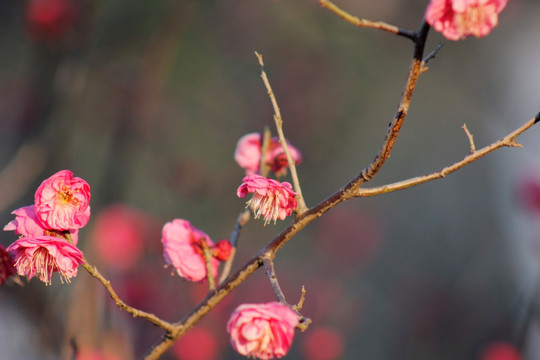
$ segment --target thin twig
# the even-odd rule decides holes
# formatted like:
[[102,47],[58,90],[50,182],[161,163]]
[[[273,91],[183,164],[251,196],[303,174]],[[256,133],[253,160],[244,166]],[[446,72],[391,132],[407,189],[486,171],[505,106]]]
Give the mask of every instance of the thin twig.
[[216,287],[215,280],[212,273],[213,271],[211,262],[212,258],[212,255],[210,251],[209,246],[205,239],[201,238],[200,240],[201,248],[205,262],[209,292],[213,292],[214,291]]
[[[267,277],[268,277],[272,287],[275,295],[279,302],[286,305],[296,312],[299,318],[299,323],[296,327],[302,331],[304,331],[308,328],[311,323],[311,319],[305,317],[300,313],[300,309],[296,305],[292,305],[287,302],[284,294],[280,286],[275,273],[273,261],[271,257],[267,253],[267,255],[263,257],[263,263]],[[304,299],[305,291],[302,287],[302,297],[301,301],[303,304]]]
[[299,301],[296,305],[292,306],[298,311],[300,311],[302,308],[305,301],[305,299],[306,291],[304,286],[302,286],[301,292],[301,296]]
[[219,284],[223,283],[228,276],[229,276],[236,253],[236,250],[238,243],[240,232],[243,227],[250,219],[251,214],[249,209],[245,209],[238,217],[235,228],[231,234],[229,240],[232,246],[231,252],[229,258],[225,261],[221,275],[219,280]]
[[275,273],[273,261],[270,257],[264,257],[263,262],[265,269],[266,274],[270,282],[275,295],[279,302],[289,305],[287,304],[284,294],[281,289]]
[[420,176],[390,184],[378,187],[370,188],[358,188],[353,196],[357,197],[367,197],[390,192],[407,188],[438,179],[443,178],[449,174],[460,169],[465,166],[498,149],[505,147],[523,147],[517,142],[515,138],[536,124],[540,116],[540,112],[536,117],[532,119],[514,131],[510,133],[501,139],[493,143],[478,150],[475,150],[470,154],[466,156],[461,160],[438,171],[424,176]]
[[470,145],[470,154],[474,154],[476,152],[476,148],[474,142],[473,136],[469,131],[466,125],[467,124],[463,124],[462,128],[465,132],[468,138]]
[[265,177],[268,176],[269,172],[270,172],[270,168],[267,162],[267,156],[270,145],[271,139],[271,132],[268,126],[265,126],[262,137],[261,152],[261,154],[259,170],[260,175]]
[[436,55],[439,51],[444,45],[444,43],[443,42],[439,42],[434,49],[429,54],[424,57],[423,61],[422,61],[425,66],[431,59],[435,58]]
[[307,210],[307,206],[303,197],[296,169],[295,162],[290,153],[287,142],[285,138],[282,126],[283,122],[278,104],[264,69],[264,65],[262,55],[256,52],[255,53],[261,67],[261,78],[262,78],[273,106],[275,114],[274,117],[278,134],[280,141],[280,143],[284,150],[288,161],[294,188],[297,193],[298,207],[296,213],[300,215]]
[[116,292],[111,285],[110,281],[104,278],[104,276],[98,271],[96,267],[90,265],[87,260],[83,257],[84,264],[80,265],[86,269],[88,273],[102,283],[105,288],[106,289],[118,308],[129,313],[134,317],[139,317],[147,320],[170,333],[174,328],[172,324],[168,322],[161,319],[155,315],[132,307],[128,305],[122,300],[121,300]]
[[[289,241],[308,224],[318,218],[338,204],[355,196],[357,188],[375,176],[388,157],[402,122],[407,112],[421,68],[422,56],[429,27],[424,20],[419,31],[414,35],[415,45],[412,63],[396,116],[390,125],[387,135],[375,159],[356,177],[351,180],[347,184],[314,207],[309,209],[300,215],[268,244],[264,247],[243,266],[218,287],[214,293],[210,294],[185,317],[173,325],[173,330],[165,333],[155,346],[151,348],[144,358],[146,360],[156,360],[174,344],[176,340],[205,316],[230,293],[263,265],[263,258],[270,255],[272,257]],[[521,128],[515,131],[516,136],[528,129],[531,125],[519,132]],[[533,124],[540,121],[540,112],[535,118]],[[517,145],[514,140],[513,146]]]
[[364,19],[361,19],[348,13],[337,6],[331,2],[327,0],[319,0],[319,4],[324,8],[326,8],[339,16],[346,21],[358,27],[374,28],[377,29],[387,31],[396,35],[403,36],[412,40],[414,39],[415,33],[409,30],[402,29],[396,26],[385,23],[386,22],[378,21],[376,22]]

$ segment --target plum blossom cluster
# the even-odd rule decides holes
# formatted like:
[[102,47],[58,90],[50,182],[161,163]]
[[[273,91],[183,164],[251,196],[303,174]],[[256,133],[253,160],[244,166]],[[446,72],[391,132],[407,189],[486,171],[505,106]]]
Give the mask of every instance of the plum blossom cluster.
[[211,256],[209,263],[212,277],[216,277],[219,265],[219,261],[224,261],[228,259],[230,255],[232,247],[229,241],[225,239],[214,244],[208,235],[202,231],[194,227],[189,221],[180,219],[176,219],[165,224],[162,231],[163,256],[166,263],[174,267],[179,276],[195,282],[204,280],[208,277],[206,261],[203,250],[205,245],[208,248]]
[[[296,192],[292,190],[292,185],[287,182],[283,182],[262,176],[260,172],[260,166],[262,154],[262,135],[258,133],[250,133],[240,138],[237,144],[234,156],[236,161],[246,172],[247,176],[243,178],[242,183],[237,190],[238,197],[242,198],[249,194],[253,194],[247,204],[253,211],[256,218],[263,217],[265,225],[272,221],[276,222],[277,219],[283,220],[297,208]],[[283,147],[277,137],[273,137],[264,156],[265,162],[278,177],[285,174],[289,164]],[[287,147],[292,158],[295,163],[299,163],[303,160],[300,151],[287,142]]]
[[35,193],[34,204],[17,209],[11,213],[16,217],[4,227],[4,231],[13,231],[20,237],[6,249],[12,254],[14,267],[19,275],[26,276],[29,280],[37,275],[45,284],[50,284],[54,273],[58,272],[62,281],[69,283],[71,278],[77,275],[78,267],[83,261],[83,253],[76,247],[78,239],[78,231],[88,223],[90,215],[90,188],[87,182],[80,178],[74,177],[72,172],[68,170],[62,170],[43,181]]
[[442,33],[447,39],[455,41],[472,35],[478,37],[483,37],[489,34],[498,23],[498,16],[505,7],[509,0],[431,0],[426,10],[425,18],[428,24],[434,27],[435,30]]

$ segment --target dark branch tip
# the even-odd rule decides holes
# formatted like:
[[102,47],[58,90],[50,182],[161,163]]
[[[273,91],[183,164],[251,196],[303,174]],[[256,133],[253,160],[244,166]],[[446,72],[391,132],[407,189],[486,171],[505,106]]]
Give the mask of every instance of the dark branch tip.
[[538,123],[540,120],[540,112],[535,116],[534,120],[534,124]]

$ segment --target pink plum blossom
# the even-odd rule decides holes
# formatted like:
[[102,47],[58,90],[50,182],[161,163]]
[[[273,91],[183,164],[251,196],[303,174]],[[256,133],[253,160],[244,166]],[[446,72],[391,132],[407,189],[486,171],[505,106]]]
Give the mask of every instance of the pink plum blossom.
[[[234,157],[239,166],[245,170],[247,175],[258,173],[260,169],[262,138],[261,134],[257,133],[250,133],[239,139],[235,151]],[[285,174],[286,170],[289,165],[284,150],[279,141],[279,137],[273,137],[270,142],[266,158],[266,163],[276,175],[280,176]],[[299,150],[287,142],[290,154],[297,165],[302,162],[302,156]]]
[[[15,219],[8,223],[3,229],[5,231],[14,231],[16,235],[21,235],[25,237],[36,237],[45,235],[56,236],[62,236],[62,234],[55,230],[45,228],[39,221],[35,212],[35,205],[30,205],[15,210],[11,213],[16,216]],[[76,245],[78,241],[78,229],[73,229],[69,231],[73,244]]]
[[449,40],[458,40],[471,35],[478,37],[483,37],[489,34],[494,27],[498,25],[498,15],[505,7],[509,0],[431,0],[426,10],[425,19],[436,31],[440,32]]
[[7,280],[16,274],[16,270],[14,266],[13,262],[9,254],[4,247],[0,244],[0,285],[4,284]]
[[254,194],[247,203],[253,210],[257,219],[261,215],[265,220],[265,225],[272,220],[275,223],[277,219],[283,220],[293,212],[297,206],[297,201],[295,197],[296,193],[292,189],[292,185],[287,182],[281,182],[255,174],[244,177],[243,182],[237,190],[237,194],[240,198],[244,197],[249,193]]
[[286,305],[278,302],[271,302],[263,304],[243,304],[237,307],[233,312],[227,324],[227,330],[230,335],[231,344],[237,352],[243,355],[265,360],[280,358],[286,355],[290,348],[294,337],[294,330],[299,321],[296,313]]
[[70,230],[84,227],[88,222],[90,215],[90,188],[87,182],[80,178],[74,177],[72,172],[68,170],[63,170],[58,172],[42,182],[35,194],[35,210],[38,220],[46,229],[63,230]]
[[[180,219],[176,219],[165,224],[162,231],[162,242],[164,249],[163,255],[166,263],[173,265],[179,275],[191,281],[197,282],[206,279],[207,275],[206,265],[201,246],[201,240],[206,242],[210,249],[214,245],[208,235],[191,225],[189,221]],[[212,258],[210,262],[212,269],[212,276],[216,277],[219,264],[218,259]]]
[[62,238],[51,236],[39,236],[37,237],[22,237],[17,240],[6,249],[14,255],[14,265],[19,275],[24,276],[30,279],[39,274],[41,282],[42,281],[50,285],[52,276],[56,272],[60,273],[62,284],[65,280],[68,284],[71,278],[77,276],[78,267],[83,261],[83,254],[79,249]]

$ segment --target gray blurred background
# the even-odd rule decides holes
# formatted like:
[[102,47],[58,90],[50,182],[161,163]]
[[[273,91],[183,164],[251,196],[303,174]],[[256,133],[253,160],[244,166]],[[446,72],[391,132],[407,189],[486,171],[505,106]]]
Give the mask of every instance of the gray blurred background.
[[[235,196],[244,173],[232,159],[237,139],[272,124],[273,111],[262,82],[254,51],[260,52],[283,115],[286,137],[303,152],[304,160],[298,169],[308,207],[316,204],[355,176],[376,154],[398,102],[412,52],[411,42],[376,30],[355,28],[310,0],[161,1],[93,0],[2,0],[0,6],[0,217],[4,225],[11,220],[10,211],[33,202],[33,193],[42,180],[61,169],[69,169],[90,183],[92,191],[92,218],[79,237],[87,258],[99,267],[127,302],[175,322],[204,297],[205,285],[187,283],[163,267],[160,239],[161,225],[175,218],[187,219],[215,240],[228,237],[245,202]],[[525,149],[503,149],[441,180],[383,196],[353,200],[339,206],[305,229],[279,253],[275,269],[290,303],[296,303],[303,284],[308,292],[303,313],[314,321],[305,333],[298,332],[287,359],[331,360],[338,359],[412,360],[435,359],[515,360],[540,358],[539,335],[535,325],[540,235],[540,131],[535,127],[518,139]],[[461,126],[466,123],[479,148],[506,135],[540,111],[540,47],[539,2],[531,0],[511,0],[500,18],[500,25],[486,38],[446,43],[418,84],[409,115],[389,161],[371,185],[380,185],[432,172],[461,159],[470,149]],[[117,309],[98,283],[82,270],[70,285],[61,285],[57,277],[49,287],[35,279],[21,287],[4,285],[0,290],[0,359],[69,359],[77,348],[78,359],[131,359],[139,357],[162,335],[162,331]],[[229,346],[225,326],[231,310],[240,303],[273,301],[274,297],[264,274],[258,271],[163,358],[186,360],[241,359]],[[340,1],[336,3],[353,14],[414,30],[420,25],[427,0]],[[251,220],[243,230],[235,268],[239,267],[288,223],[289,219],[274,226]],[[125,223],[127,235],[115,235],[111,225],[98,227],[99,220],[112,213]],[[139,245],[133,256],[126,261],[124,245],[114,243],[123,236]],[[445,38],[433,31],[428,41],[428,51]],[[13,233],[4,232],[0,241],[6,247],[15,240]]]

